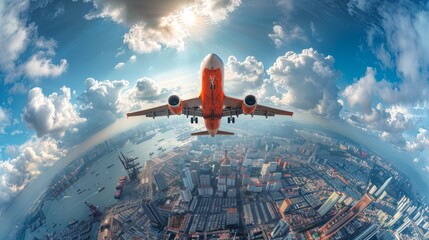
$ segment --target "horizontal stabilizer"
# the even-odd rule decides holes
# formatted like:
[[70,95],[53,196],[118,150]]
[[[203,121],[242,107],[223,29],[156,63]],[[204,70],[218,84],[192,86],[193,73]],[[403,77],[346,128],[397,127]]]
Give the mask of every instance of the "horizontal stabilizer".
[[[202,132],[196,132],[190,134],[193,136],[197,136],[212,135],[207,131],[200,131]],[[217,131],[216,135],[234,135],[234,133],[230,132],[222,131],[218,130],[220,131]]]
[[193,136],[197,136],[210,135],[208,132],[209,131],[202,131],[200,132],[196,132],[190,134]]
[[220,131],[220,130],[215,134],[220,135],[234,135],[234,133],[225,131]]

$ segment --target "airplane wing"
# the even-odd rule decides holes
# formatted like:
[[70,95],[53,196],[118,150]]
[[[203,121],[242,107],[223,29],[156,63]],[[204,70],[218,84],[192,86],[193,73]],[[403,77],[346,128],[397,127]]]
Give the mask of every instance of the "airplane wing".
[[[175,115],[169,109],[167,104],[164,105],[144,110],[128,113],[126,115],[127,117],[140,116],[144,116],[153,118],[157,117]],[[201,103],[201,102],[200,98],[196,97],[198,98],[186,99],[188,100],[182,100],[183,109],[181,114],[185,114],[187,116],[191,115],[192,116],[202,117],[202,112],[200,107]]]
[[[222,117],[223,116],[237,116],[243,114],[242,108],[242,104],[243,100],[229,97],[225,96],[224,101],[225,108],[224,108]],[[265,106],[257,104],[255,110],[252,115],[262,116],[269,117],[277,115],[282,115],[291,116],[295,113],[292,112],[279,109]]]

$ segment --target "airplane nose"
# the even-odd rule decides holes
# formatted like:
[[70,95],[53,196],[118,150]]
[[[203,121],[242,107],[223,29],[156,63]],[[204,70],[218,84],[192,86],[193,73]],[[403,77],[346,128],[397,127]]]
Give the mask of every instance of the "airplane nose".
[[216,69],[221,68],[223,67],[223,63],[222,61],[216,54],[212,53],[210,54],[208,54],[204,59],[202,64],[204,68],[207,68],[212,70]]

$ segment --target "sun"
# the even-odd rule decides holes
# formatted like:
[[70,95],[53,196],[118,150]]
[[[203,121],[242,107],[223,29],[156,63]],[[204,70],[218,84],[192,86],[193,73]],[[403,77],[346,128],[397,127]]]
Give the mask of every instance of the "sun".
[[182,12],[181,16],[182,20],[185,24],[189,26],[194,24],[196,19],[195,12],[188,8],[185,8]]

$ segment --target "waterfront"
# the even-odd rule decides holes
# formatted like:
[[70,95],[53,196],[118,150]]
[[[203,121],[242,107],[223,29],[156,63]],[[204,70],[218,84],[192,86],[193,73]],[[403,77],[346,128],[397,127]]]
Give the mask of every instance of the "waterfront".
[[[177,136],[172,129],[166,132],[156,134],[153,138],[135,145],[129,140],[123,148],[117,149],[110,154],[102,157],[95,162],[86,173],[71,186],[62,193],[61,196],[53,200],[49,200],[44,203],[42,210],[46,217],[46,223],[33,232],[27,229],[26,234],[26,239],[43,238],[48,233],[59,232],[65,229],[70,221],[76,220],[91,220],[89,208],[85,205],[85,201],[91,202],[99,207],[102,211],[107,207],[117,202],[113,197],[119,176],[126,175],[126,172],[118,158],[120,152],[129,157],[138,157],[138,161],[142,166],[147,160],[162,154],[159,148],[165,149],[165,152],[172,151],[175,147],[179,147],[192,140],[189,138],[185,141],[177,141]],[[98,193],[98,188],[103,186],[106,188]],[[92,232],[98,227],[94,223]],[[152,152],[155,154],[152,157],[148,154]],[[113,164],[110,168],[106,168]]]

